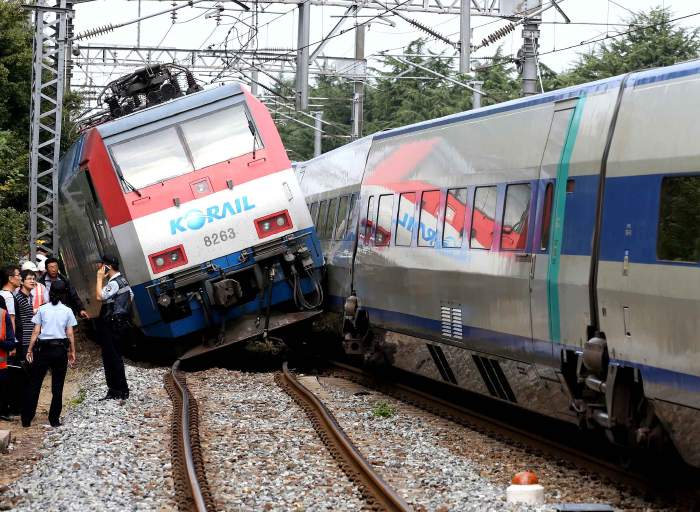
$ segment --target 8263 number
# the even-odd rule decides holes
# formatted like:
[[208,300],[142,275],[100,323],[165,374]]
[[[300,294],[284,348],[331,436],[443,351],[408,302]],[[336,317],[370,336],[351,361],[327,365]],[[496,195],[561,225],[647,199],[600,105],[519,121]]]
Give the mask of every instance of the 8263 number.
[[217,233],[216,232],[206,236],[205,235],[203,239],[205,247],[208,247],[232,240],[236,237],[235,232],[233,228],[229,228],[229,229],[221,231]]

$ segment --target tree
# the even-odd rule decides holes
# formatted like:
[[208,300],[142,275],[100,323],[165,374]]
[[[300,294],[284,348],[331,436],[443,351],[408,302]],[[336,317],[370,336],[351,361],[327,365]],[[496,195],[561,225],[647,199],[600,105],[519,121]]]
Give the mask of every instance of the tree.
[[27,223],[27,216],[26,212],[20,212],[13,208],[0,208],[0,218],[2,221],[0,224],[0,266],[4,266],[10,264],[17,264],[18,260],[27,252],[27,236],[25,227]]
[[579,60],[570,71],[560,74],[558,78],[552,85],[558,87],[564,87],[610,77],[638,70],[669,65],[696,58],[700,55],[700,38],[698,29],[690,30],[674,25],[671,11],[667,8],[654,8],[647,12],[637,14],[627,21],[629,27],[621,36],[602,42],[588,53],[580,55]]

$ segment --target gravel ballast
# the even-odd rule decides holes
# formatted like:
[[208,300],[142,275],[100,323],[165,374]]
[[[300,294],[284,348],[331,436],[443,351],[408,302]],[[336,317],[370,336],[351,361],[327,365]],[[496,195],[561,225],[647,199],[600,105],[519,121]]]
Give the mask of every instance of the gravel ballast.
[[319,439],[305,413],[274,383],[274,375],[270,373],[247,373],[223,370],[209,370],[188,375],[188,386],[198,400],[200,415],[200,436],[210,487],[219,510],[269,510],[290,511],[323,510],[341,511],[362,510],[366,503],[355,486],[342,471]]
[[16,510],[45,510],[49,511],[102,510],[106,511],[147,510],[162,511],[175,509],[174,494],[169,445],[171,403],[163,387],[164,370],[126,367],[131,395],[126,401],[107,400],[98,401],[106,392],[103,370],[97,369],[87,377],[79,393],[70,404],[64,404],[63,426],[55,429],[50,428],[40,451],[41,459],[4,494],[4,501],[13,504]]
[[608,504],[620,510],[668,510],[667,505],[648,502],[636,495],[560,461],[537,455],[469,429],[348,381],[332,377],[309,380],[318,394],[365,456],[391,485],[399,489],[416,511],[433,510],[460,510],[519,509],[514,505],[505,502],[505,491],[515,473],[524,470],[534,470],[545,489],[546,510],[552,510],[555,503],[595,503]]

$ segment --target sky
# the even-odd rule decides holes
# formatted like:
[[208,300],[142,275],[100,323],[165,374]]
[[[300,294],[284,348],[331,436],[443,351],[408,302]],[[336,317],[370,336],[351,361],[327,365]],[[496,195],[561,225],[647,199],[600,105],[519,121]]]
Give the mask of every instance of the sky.
[[[696,0],[564,0],[559,4],[573,23],[565,25],[563,19],[553,8],[544,13],[540,41],[541,62],[557,71],[565,70],[575,62],[579,53],[589,50],[590,44],[566,50],[571,46],[626,30],[625,22],[633,11],[643,11],[655,6],[670,7],[675,18],[692,15],[678,22],[681,26],[692,27],[700,26],[700,3]],[[251,24],[251,15],[234,11],[237,5],[230,1],[221,2],[228,9],[218,23],[206,8],[217,2],[209,1],[177,11],[173,24],[172,14],[168,13],[141,22],[141,45],[184,48],[220,47],[231,29],[228,47],[232,52],[240,47],[236,32],[243,41],[248,39],[246,23]],[[371,19],[379,11],[366,9],[360,11],[357,22],[367,22],[365,53],[370,66],[379,66],[382,52],[397,54],[411,41],[419,37],[429,37],[395,15]],[[296,47],[297,9],[292,5],[262,4],[267,11],[259,14],[257,48],[292,49]],[[75,32],[80,33],[108,23],[116,24],[137,19],[139,0],[95,0],[76,5]],[[311,43],[319,42],[344,12],[343,7],[313,6],[311,10]],[[457,15],[406,13],[456,42],[459,38],[459,20]],[[79,44],[135,45],[137,40],[137,24],[133,24],[86,40]],[[354,57],[354,29],[328,42],[324,55],[336,57]],[[500,43],[505,55],[515,55],[522,44],[521,31],[521,27],[495,44],[475,52],[474,57],[491,56]],[[472,43],[476,44],[493,31],[505,25],[506,21],[488,17],[472,16]],[[167,10],[174,2],[154,0],[141,0],[141,16]],[[428,45],[429,50],[446,55],[455,55],[455,48],[441,41],[431,41]],[[347,20],[344,27],[352,27],[354,20]]]

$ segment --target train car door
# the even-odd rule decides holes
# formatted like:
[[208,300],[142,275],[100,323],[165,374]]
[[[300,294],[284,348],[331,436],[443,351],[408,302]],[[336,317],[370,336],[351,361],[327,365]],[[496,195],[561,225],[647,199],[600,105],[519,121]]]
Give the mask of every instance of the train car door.
[[533,239],[533,257],[530,278],[530,302],[532,330],[531,361],[544,366],[552,366],[554,354],[554,345],[561,342],[559,302],[559,281],[569,165],[580,119],[581,101],[577,99],[556,103],[540,167],[535,235]]

